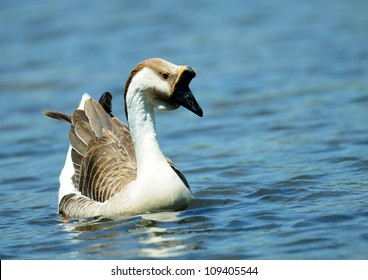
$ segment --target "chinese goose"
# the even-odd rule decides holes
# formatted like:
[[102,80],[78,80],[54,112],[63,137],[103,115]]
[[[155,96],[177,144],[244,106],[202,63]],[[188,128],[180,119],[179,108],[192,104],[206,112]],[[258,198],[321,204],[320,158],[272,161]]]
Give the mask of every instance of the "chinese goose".
[[137,214],[141,213],[184,209],[193,198],[187,182],[183,174],[161,151],[156,137],[154,108],[161,110],[176,110],[180,105],[202,117],[203,112],[189,89],[189,83],[196,74],[193,68],[186,66],[178,66],[162,59],[154,58],[139,63],[132,71],[126,83],[124,94],[126,115],[129,127],[112,115],[111,107],[112,95],[105,92],[98,102],[85,93],[77,110],[71,115],[50,111],[44,111],[46,116],[71,123],[69,138],[70,144],[65,163],[60,175],[59,204],[59,214],[69,218],[82,218],[100,216],[110,216],[120,214]]

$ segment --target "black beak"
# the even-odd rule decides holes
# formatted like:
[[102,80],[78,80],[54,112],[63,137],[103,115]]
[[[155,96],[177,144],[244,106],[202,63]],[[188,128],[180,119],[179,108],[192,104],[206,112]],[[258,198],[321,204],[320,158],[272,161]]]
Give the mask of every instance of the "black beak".
[[174,86],[172,97],[175,102],[180,105],[191,111],[197,115],[201,117],[203,116],[203,112],[201,108],[197,102],[190,89],[189,86],[190,81],[196,76],[194,69],[190,67],[184,66],[181,70],[178,78]]

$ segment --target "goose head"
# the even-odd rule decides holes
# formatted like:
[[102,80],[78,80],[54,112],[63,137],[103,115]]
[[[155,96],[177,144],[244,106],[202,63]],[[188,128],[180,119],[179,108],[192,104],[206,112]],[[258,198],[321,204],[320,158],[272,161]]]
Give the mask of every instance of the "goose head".
[[159,58],[153,58],[141,62],[134,68],[129,77],[126,84],[124,93],[125,101],[125,110],[127,115],[127,101],[128,95],[133,95],[138,94],[144,95],[145,100],[152,106],[160,110],[174,110],[182,106],[201,117],[203,116],[203,112],[192,93],[189,87],[190,81],[195,77],[196,73],[194,69],[188,66],[179,66]]

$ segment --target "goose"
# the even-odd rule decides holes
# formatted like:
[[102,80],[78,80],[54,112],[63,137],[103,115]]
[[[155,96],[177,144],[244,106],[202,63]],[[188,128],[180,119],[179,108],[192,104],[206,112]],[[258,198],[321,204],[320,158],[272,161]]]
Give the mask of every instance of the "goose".
[[127,125],[112,114],[112,95],[106,91],[100,98],[98,102],[86,93],[82,97],[79,106],[71,115],[55,111],[45,110],[44,114],[48,117],[72,124],[69,133],[69,146],[64,166],[59,177],[60,184],[58,202],[58,213],[64,218],[87,218],[101,216],[129,215],[167,211],[176,211],[185,209],[194,198],[186,178],[173,162],[162,153],[156,135],[154,109],[163,110],[174,110],[182,106],[199,116],[203,117],[203,112],[189,88],[189,84],[196,75],[195,70],[188,66],[179,66],[159,58],[152,58],[143,61],[136,65],[126,82],[124,94]]

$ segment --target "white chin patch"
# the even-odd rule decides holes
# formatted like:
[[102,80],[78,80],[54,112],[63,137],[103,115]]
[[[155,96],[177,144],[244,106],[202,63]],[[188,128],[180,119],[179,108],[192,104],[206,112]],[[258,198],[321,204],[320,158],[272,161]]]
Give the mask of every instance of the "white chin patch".
[[155,105],[156,108],[161,111],[171,110],[175,110],[175,109],[179,108],[179,105],[175,103],[171,103],[161,100],[156,100]]

